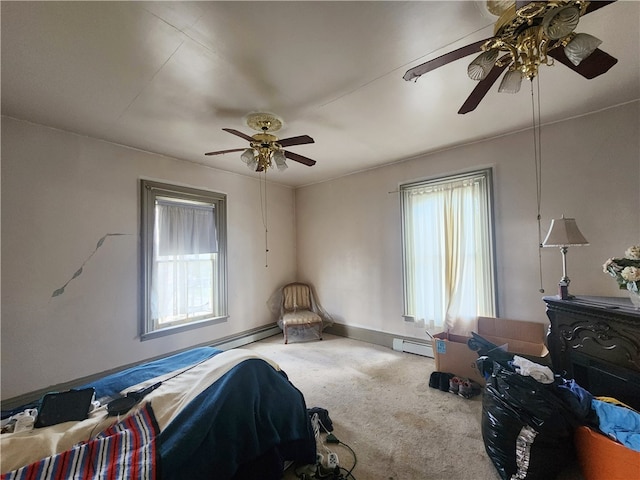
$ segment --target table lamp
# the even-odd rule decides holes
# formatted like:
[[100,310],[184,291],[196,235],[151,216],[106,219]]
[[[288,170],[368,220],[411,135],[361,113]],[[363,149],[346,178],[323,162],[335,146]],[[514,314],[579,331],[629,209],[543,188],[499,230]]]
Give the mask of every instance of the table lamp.
[[568,286],[570,282],[567,272],[566,254],[569,246],[584,246],[589,244],[578,228],[575,219],[571,218],[565,218],[563,214],[560,219],[552,219],[549,231],[542,244],[543,247],[559,247],[562,254],[563,268],[563,275],[559,283],[559,297],[562,299],[568,299],[573,297],[568,293]]

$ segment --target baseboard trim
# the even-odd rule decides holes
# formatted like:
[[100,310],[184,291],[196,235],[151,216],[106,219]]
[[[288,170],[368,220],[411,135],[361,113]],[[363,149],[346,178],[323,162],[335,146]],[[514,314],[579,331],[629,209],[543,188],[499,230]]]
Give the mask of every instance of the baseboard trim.
[[[222,350],[238,348],[275,335],[281,335],[283,331],[274,323],[245,331],[209,342],[205,342],[144,360],[125,365],[71,381],[54,385],[1,401],[3,410],[11,410],[38,400],[46,393],[54,391],[63,391],[84,385],[110,374],[145,363],[194,348],[205,346],[212,346]],[[394,339],[401,339],[413,342],[419,341],[414,338],[336,323],[324,331],[328,333],[393,349]]]
[[223,350],[227,350],[245,345],[282,333],[281,329],[274,323],[245,331],[232,335],[218,339],[213,342],[205,342],[140,361],[128,364],[70,381],[50,386],[7,399],[1,401],[2,405],[2,410],[11,410],[30,403],[38,401],[45,394],[49,392],[64,391],[83,385],[88,384],[103,377],[119,371],[179,353],[195,348],[207,346],[211,346]]
[[333,325],[325,330],[328,333],[344,337],[386,347],[393,349],[394,344],[394,340],[400,339],[416,343],[423,343],[430,346],[428,341],[405,336],[372,330],[360,327],[356,327],[338,323],[334,323]]
[[209,343],[208,345],[213,346],[222,350],[226,350],[234,348],[238,348],[251,343],[276,335],[282,334],[282,330],[274,322],[274,324],[261,327],[220,339],[213,343]]

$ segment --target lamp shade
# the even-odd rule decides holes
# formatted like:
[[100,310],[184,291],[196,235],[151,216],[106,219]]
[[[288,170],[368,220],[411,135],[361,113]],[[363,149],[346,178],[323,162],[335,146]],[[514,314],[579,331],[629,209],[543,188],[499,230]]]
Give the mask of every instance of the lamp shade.
[[284,153],[280,150],[279,150],[275,152],[274,151],[273,157],[274,163],[275,161],[276,166],[279,171],[283,171],[289,167],[286,163],[286,158]]
[[580,17],[580,10],[575,6],[567,6],[551,9],[546,13],[543,19],[542,24],[544,32],[551,40],[556,40],[566,36],[573,32],[578,24]]
[[253,149],[246,149],[241,155],[241,157],[242,161],[246,163],[249,169],[250,169],[255,172],[257,165],[257,161],[255,157],[255,153]]
[[494,66],[498,56],[498,49],[491,49],[482,53],[471,62],[468,67],[468,76],[473,80],[479,81],[485,79],[489,72]]
[[520,89],[522,81],[522,73],[518,70],[510,70],[504,75],[499,88],[499,93],[517,93]]
[[574,65],[578,65],[595,51],[602,42],[601,40],[591,35],[584,33],[579,33],[564,47],[564,52],[566,56]]
[[589,245],[589,243],[580,231],[577,226],[575,219],[571,218],[565,218],[564,215],[559,219],[552,219],[551,225],[546,237],[542,244],[545,247],[557,247],[574,246]]

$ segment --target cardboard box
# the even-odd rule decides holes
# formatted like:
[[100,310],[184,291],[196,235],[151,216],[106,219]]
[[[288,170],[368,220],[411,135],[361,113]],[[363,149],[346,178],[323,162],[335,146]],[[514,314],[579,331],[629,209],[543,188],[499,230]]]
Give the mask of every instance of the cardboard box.
[[454,335],[444,332],[433,335],[432,346],[434,354],[436,371],[451,373],[461,377],[465,377],[475,381],[482,385],[485,384],[484,378],[480,373],[475,362],[478,357],[477,352],[470,349],[467,344],[469,337]]
[[[477,333],[490,342],[496,344],[499,348],[541,364],[549,365],[549,353],[545,345],[546,331],[546,324],[491,317],[478,317]],[[443,332],[433,336],[432,345],[435,359],[436,371],[452,373],[458,376],[469,378],[484,386],[484,378],[478,370],[476,363],[478,352],[471,350],[467,343],[470,337],[450,334]]]

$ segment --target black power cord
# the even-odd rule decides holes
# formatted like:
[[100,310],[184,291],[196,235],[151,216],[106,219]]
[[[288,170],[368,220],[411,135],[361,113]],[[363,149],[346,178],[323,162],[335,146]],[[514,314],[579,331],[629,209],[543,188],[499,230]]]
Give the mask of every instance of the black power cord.
[[299,473],[296,469],[295,474],[301,480],[315,480],[319,479],[324,480],[356,480],[355,476],[352,473],[357,464],[357,456],[354,450],[347,444],[341,441],[332,433],[329,433],[325,439],[327,443],[342,445],[350,451],[354,460],[352,467],[348,471],[345,467],[337,466],[332,469],[328,469],[319,464],[315,465],[315,471],[313,474],[307,473]]

